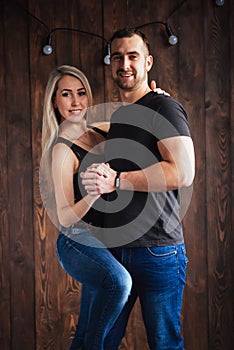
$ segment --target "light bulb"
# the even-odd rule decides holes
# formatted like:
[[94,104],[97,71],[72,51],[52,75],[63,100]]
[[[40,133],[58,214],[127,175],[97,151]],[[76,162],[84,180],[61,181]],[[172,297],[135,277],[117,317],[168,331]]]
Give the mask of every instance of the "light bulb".
[[224,4],[224,0],[216,0],[216,5],[219,6],[223,6]]
[[174,35],[172,35],[169,37],[169,41],[170,45],[176,45],[178,42],[178,37]]
[[106,65],[110,65],[110,54],[111,56],[110,49],[110,44],[111,43],[107,42],[106,50],[107,54],[104,58],[104,62]]
[[50,55],[53,51],[52,46],[50,45],[45,45],[43,48],[43,53],[46,55]]
[[171,28],[168,23],[164,24],[166,25],[166,30],[169,38],[168,40],[171,46],[172,45],[176,45],[178,42],[178,37],[174,35],[171,29]]
[[104,62],[106,65],[110,65],[110,55],[109,54],[104,57]]

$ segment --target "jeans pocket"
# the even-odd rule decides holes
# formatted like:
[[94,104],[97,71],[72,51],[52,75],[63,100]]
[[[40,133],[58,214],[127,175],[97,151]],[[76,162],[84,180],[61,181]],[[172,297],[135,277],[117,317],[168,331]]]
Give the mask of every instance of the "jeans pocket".
[[147,249],[150,254],[155,257],[160,258],[164,258],[172,256],[175,256],[177,253],[177,248],[176,250],[175,246],[158,246],[156,247],[148,247]]

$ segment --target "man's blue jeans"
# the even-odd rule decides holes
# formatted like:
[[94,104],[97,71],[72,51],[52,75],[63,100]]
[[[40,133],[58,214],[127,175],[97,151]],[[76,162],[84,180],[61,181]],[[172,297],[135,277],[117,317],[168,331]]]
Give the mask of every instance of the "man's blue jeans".
[[186,256],[185,248],[184,244],[174,246],[168,246],[145,248],[115,248],[110,250],[113,254],[129,272],[132,278],[133,286],[129,299],[114,326],[107,337],[105,343],[105,350],[117,350],[125,331],[129,315],[138,295],[141,305],[143,318],[145,326],[150,350],[180,350],[184,349],[183,342],[180,331],[181,324],[180,320],[182,304],[182,298],[186,275],[186,268],[188,260]]
[[104,350],[104,340],[126,303],[130,293],[132,282],[130,275],[127,271],[100,242],[93,237],[87,229],[79,229],[78,235],[71,235],[59,234],[57,241],[57,254],[60,263],[67,273],[83,284],[81,306],[79,320],[74,339],[70,349],[95,350]]

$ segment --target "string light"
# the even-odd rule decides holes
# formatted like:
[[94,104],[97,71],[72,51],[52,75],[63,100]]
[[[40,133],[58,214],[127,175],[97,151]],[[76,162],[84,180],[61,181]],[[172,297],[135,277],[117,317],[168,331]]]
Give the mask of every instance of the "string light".
[[[56,31],[63,30],[73,31],[94,36],[95,37],[97,37],[101,39],[105,42],[106,46],[106,50],[107,54],[104,58],[104,63],[108,65],[109,63],[110,65],[110,45],[109,43],[104,37],[97,34],[81,30],[74,28],[55,28],[50,31],[48,27],[42,20],[38,18],[20,3],[17,1],[15,1],[15,4],[25,11],[26,13],[40,23],[46,28],[49,33],[47,37],[46,46],[45,44],[42,50],[45,55],[49,55],[52,54],[53,50],[51,42],[52,42],[52,36]],[[188,0],[182,0],[170,13],[166,21],[165,22],[161,21],[156,21],[148,23],[142,25],[137,27],[137,29],[154,24],[159,24],[164,25],[168,36],[168,41],[170,45],[176,45],[178,42],[178,36],[174,35],[170,26],[167,22],[169,18],[177,12],[187,1]],[[224,0],[215,0],[216,5],[219,6],[223,6],[224,4]]]
[[178,37],[174,35],[171,29],[171,28],[167,22],[166,25],[166,30],[169,38],[168,40],[171,46],[172,45],[176,45],[178,42]]
[[111,64],[110,63],[110,44],[108,41],[107,46],[107,54],[104,58],[104,63],[107,65]]
[[[109,63],[110,65],[110,45],[108,41],[102,36],[97,34],[81,30],[74,28],[55,28],[50,31],[48,27],[42,20],[38,18],[34,15],[20,3],[17,1],[15,1],[16,5],[20,7],[22,9],[30,16],[36,20],[40,23],[46,28],[49,33],[47,37],[47,41],[42,50],[45,55],[49,55],[52,54],[53,50],[51,42],[52,42],[52,35],[57,31],[65,30],[78,32],[84,34],[91,35],[95,37],[97,37],[103,40],[106,45],[106,55],[104,58],[104,63],[108,65]],[[170,45],[176,45],[178,42],[178,36],[174,35],[170,26],[167,21],[173,15],[188,1],[186,0],[182,0],[170,13],[166,21],[156,21],[144,24],[137,27],[135,28],[139,29],[143,27],[155,24],[159,24],[164,25],[168,36],[168,41]],[[219,6],[223,6],[224,4],[224,0],[215,0],[216,5]]]
[[104,37],[97,34],[81,30],[75,28],[65,27],[59,27],[52,29],[47,37],[46,45],[44,45],[42,50],[44,54],[49,55],[53,52],[52,43],[52,38],[53,34],[57,31],[71,31],[89,35],[100,38],[101,39],[106,42],[106,40]]
[[50,34],[47,39],[47,43],[43,48],[43,53],[46,55],[50,55],[53,51],[51,44],[51,40],[52,38]]
[[150,22],[137,27],[137,29],[143,28],[143,27],[155,24],[160,24],[164,26],[165,26],[168,37],[168,41],[170,45],[176,45],[178,42],[178,37],[175,35],[174,35],[170,26],[167,22],[159,21],[152,21],[154,22]]
[[215,2],[217,6],[223,6],[224,4],[224,0],[216,0]]
[[[106,46],[106,55],[104,58],[104,63],[107,65],[111,64],[110,63],[110,44],[103,36],[93,33],[81,30],[75,28],[65,27],[61,27],[57,28],[52,29],[49,34],[47,37],[46,44],[44,45],[42,50],[45,55],[49,55],[52,54],[53,50],[52,45],[52,38],[53,34],[57,31],[71,31],[89,35],[100,38],[101,39],[105,42]],[[169,39],[168,40],[171,46],[172,45],[176,45],[178,42],[178,37],[174,35],[171,29],[171,28],[167,22],[158,21],[154,21],[154,22],[147,23],[137,27],[135,28],[139,29],[146,26],[154,24],[159,24],[164,25]]]

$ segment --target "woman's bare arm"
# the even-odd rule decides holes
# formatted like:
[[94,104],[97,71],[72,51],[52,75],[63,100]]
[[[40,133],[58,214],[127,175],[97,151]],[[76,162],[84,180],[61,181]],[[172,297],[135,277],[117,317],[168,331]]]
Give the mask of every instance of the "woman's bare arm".
[[52,173],[54,185],[56,202],[58,218],[61,225],[67,227],[75,223],[83,218],[93,204],[99,197],[99,195],[87,195],[77,203],[74,203],[74,194],[73,179],[74,173],[78,171],[79,163],[77,159],[73,153],[66,145],[62,144],[56,144],[53,150],[52,159]]

